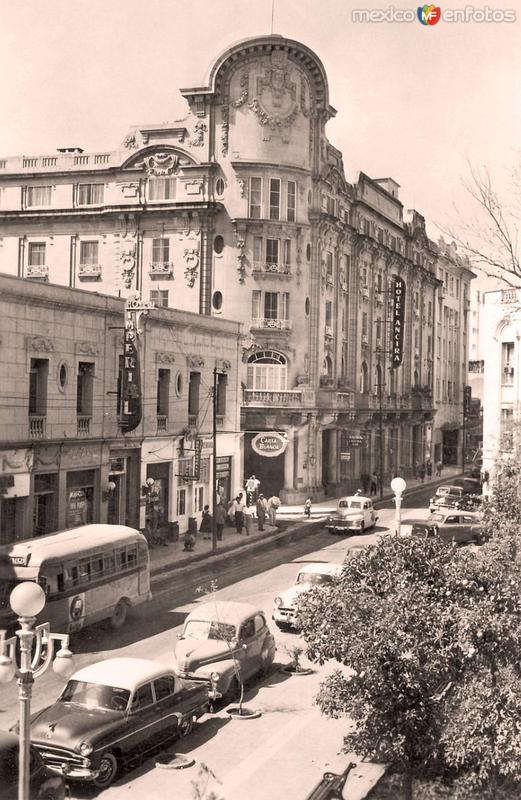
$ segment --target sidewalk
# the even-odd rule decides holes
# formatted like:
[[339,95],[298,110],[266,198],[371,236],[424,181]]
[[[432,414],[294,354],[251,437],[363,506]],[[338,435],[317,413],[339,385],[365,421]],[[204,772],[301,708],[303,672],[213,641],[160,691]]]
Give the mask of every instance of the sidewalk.
[[[415,489],[425,487],[429,485],[440,485],[445,483],[450,484],[453,477],[461,476],[461,467],[457,466],[451,467],[444,467],[441,477],[434,475],[422,481],[418,479],[406,479],[407,487],[405,491],[406,494]],[[312,504],[311,517],[321,517],[330,513],[336,510],[337,498],[328,498],[323,501]],[[288,518],[299,516],[305,519],[304,512],[304,505],[280,505],[277,515],[281,518]],[[386,501],[395,497],[389,483],[384,488],[382,501]],[[381,501],[379,492],[374,499],[376,504]]]
[[[226,526],[223,533],[223,540],[217,543],[217,550],[212,550],[212,539],[204,539],[204,534],[198,532],[193,552],[184,551],[183,535],[175,542],[171,542],[166,546],[154,546],[150,551],[152,581],[159,580],[170,572],[197,564],[210,558],[221,558],[226,554],[255,546],[262,546],[262,542],[266,542],[289,538],[297,533],[302,536],[313,521],[319,520],[336,509],[337,498],[329,498],[321,502],[313,504],[311,512],[311,523],[305,515],[303,505],[280,505],[277,516],[278,519],[298,523],[283,530],[265,523],[263,532],[258,530],[257,520],[253,519],[251,535],[247,537],[245,533],[238,534],[233,526]],[[423,483],[416,479],[407,481],[406,494],[430,485],[435,486],[445,483],[450,483],[451,479],[461,474],[460,467],[448,467],[443,470],[442,478],[434,476]],[[381,501],[379,496],[375,498],[375,505],[393,499],[394,495],[389,485],[384,488],[384,495]]]

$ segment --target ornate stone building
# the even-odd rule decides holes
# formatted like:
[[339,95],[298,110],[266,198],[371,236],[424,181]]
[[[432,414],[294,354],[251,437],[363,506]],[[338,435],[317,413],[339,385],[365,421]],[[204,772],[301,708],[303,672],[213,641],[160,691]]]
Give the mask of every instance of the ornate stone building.
[[[327,77],[320,59],[303,44],[271,34],[234,44],[214,61],[206,84],[181,90],[189,106],[186,118],[171,123],[133,127],[115,152],[87,154],[76,148],[46,156],[0,159],[0,270],[26,278],[126,296],[137,292],[158,304],[242,322],[244,326],[241,427],[244,432],[244,473],[259,476],[265,492],[278,492],[286,502],[358,487],[361,474],[380,469],[380,451],[386,478],[398,470],[405,475],[429,454],[433,415],[433,375],[437,248],[426,236],[424,219],[416,211],[404,216],[396,182],[390,178],[374,180],[361,173],[355,185],[347,183],[342,155],[326,137],[326,123],[337,113],[330,103]],[[406,282],[405,348],[402,366],[389,369],[389,299],[393,274]],[[259,431],[282,432],[284,452],[267,459],[250,446]]]

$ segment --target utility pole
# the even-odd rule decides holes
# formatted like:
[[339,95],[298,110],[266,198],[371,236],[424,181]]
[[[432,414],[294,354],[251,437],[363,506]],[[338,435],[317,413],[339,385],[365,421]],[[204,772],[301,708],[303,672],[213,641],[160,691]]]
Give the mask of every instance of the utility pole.
[[[379,473],[380,495],[380,499],[383,499],[383,469],[384,465],[383,446],[383,380],[382,382],[383,374],[383,370],[380,364],[378,387],[379,415]],[[385,358],[383,362],[385,366]]]
[[216,446],[217,430],[217,377],[218,373],[216,365],[213,371],[212,406],[212,551],[216,551],[217,547],[216,513],[217,505],[217,486],[216,482],[217,472],[217,450]]

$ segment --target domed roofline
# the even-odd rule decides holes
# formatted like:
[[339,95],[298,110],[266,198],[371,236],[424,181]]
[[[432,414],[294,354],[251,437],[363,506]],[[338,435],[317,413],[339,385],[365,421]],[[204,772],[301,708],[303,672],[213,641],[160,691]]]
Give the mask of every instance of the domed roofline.
[[263,55],[268,54],[275,50],[280,50],[292,56],[306,68],[311,75],[315,85],[317,104],[327,111],[329,116],[336,116],[336,109],[329,105],[329,91],[327,77],[323,64],[316,54],[310,48],[295,40],[289,39],[277,34],[272,34],[265,36],[249,37],[239,41],[228,47],[218,55],[212,64],[209,71],[206,86],[185,88],[180,90],[182,95],[186,98],[205,95],[216,95],[220,90],[221,82],[226,66],[239,60],[241,55]]

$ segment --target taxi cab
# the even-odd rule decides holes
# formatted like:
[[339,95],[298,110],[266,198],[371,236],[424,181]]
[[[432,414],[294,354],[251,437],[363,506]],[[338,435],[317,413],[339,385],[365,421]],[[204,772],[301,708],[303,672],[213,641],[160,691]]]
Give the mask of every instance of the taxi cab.
[[378,518],[374,508],[372,498],[358,494],[342,497],[339,499],[336,512],[327,517],[325,528],[331,533],[345,533],[349,532],[362,533],[367,529],[375,526]]

